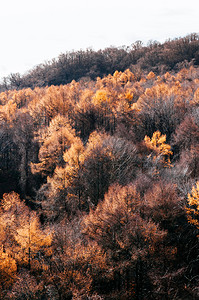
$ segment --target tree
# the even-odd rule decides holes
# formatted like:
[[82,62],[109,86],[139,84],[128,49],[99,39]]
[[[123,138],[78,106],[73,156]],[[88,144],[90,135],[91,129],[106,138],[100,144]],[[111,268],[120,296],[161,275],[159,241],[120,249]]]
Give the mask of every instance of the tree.
[[127,297],[124,299],[142,299],[148,294],[145,294],[149,281],[147,277],[147,265],[152,260],[153,254],[157,249],[158,245],[160,245],[166,234],[163,230],[160,230],[158,226],[153,222],[142,217],[144,210],[144,204],[141,199],[134,186],[130,185],[123,187],[116,185],[112,185],[105,196],[103,201],[99,203],[96,209],[90,211],[89,215],[84,217],[84,224],[83,231],[89,239],[96,241],[100,245],[107,255],[108,262],[113,270],[113,281],[108,283],[111,289],[118,290],[118,297]]
[[7,290],[11,287],[17,276],[17,265],[15,259],[10,256],[9,254],[4,251],[3,245],[0,245],[2,247],[0,250],[0,298],[3,299],[4,299],[6,293],[6,289]]
[[147,164],[151,165],[152,166],[152,170],[154,174],[158,174],[160,169],[161,171],[163,167],[172,167],[170,159],[170,156],[174,153],[171,151],[171,147],[170,145],[165,143],[166,141],[166,135],[161,135],[160,131],[156,131],[155,133],[154,131],[152,138],[145,136],[144,141],[145,145],[148,150],[150,154],[148,155],[146,160]]
[[23,196],[27,195],[32,188],[31,184],[34,184],[30,167],[30,161],[35,161],[36,159],[38,147],[36,141],[34,141],[34,128],[33,121],[31,117],[26,109],[25,109],[16,114],[16,120],[14,121],[13,136],[13,140],[17,148],[19,157],[20,158],[19,165],[19,175],[20,173],[19,184],[21,193]]
[[43,281],[41,279],[38,284],[38,282],[34,275],[29,272],[25,270],[22,270],[21,272],[17,274],[16,279],[14,283],[11,288],[10,288],[6,294],[5,299],[14,299],[12,300],[19,299],[39,299],[43,297],[46,297],[47,295]]
[[48,127],[41,131],[38,136],[39,143],[41,144],[39,151],[38,157],[40,162],[31,164],[32,172],[36,174],[38,173],[44,176],[48,176],[46,175],[52,176],[56,166],[60,166],[64,165],[63,154],[66,149],[69,149],[72,143],[75,139],[75,131],[71,127],[68,121],[68,119],[58,114],[50,123]]
[[[75,138],[69,149],[64,152],[63,157],[65,163],[65,167],[57,166],[55,169],[52,177],[47,177],[47,191],[45,199],[41,200],[41,205],[43,210],[50,220],[51,219],[62,218],[66,216],[67,213],[68,217],[77,213],[79,209],[83,209],[85,204],[82,198],[83,189],[82,182],[81,173],[82,167],[84,160],[84,148],[83,144],[79,138]],[[43,186],[40,190],[41,194],[42,192]]]
[[[141,139],[144,135],[152,136],[153,132],[158,131],[166,135],[169,141],[181,119],[184,114],[184,107],[180,109],[180,105],[177,105],[177,103],[183,103],[183,98],[185,93],[181,86],[175,84],[171,87],[165,83],[157,83],[149,88],[145,88],[144,92],[140,96],[138,100],[133,106],[138,109],[138,114],[137,119],[139,120],[138,124],[134,124],[134,128],[136,135],[140,134],[139,135]],[[182,98],[182,102],[178,100]]]
[[199,229],[199,181],[197,181],[195,186],[192,187],[191,193],[188,193],[188,204],[186,208],[187,216],[189,223],[195,226],[196,226],[197,229]]
[[99,133],[95,131],[89,137],[89,139],[85,149],[84,156],[84,162],[82,170],[82,178],[84,189],[84,196],[88,206],[96,206],[99,200],[103,199],[105,192],[107,191],[111,181],[112,154],[109,145],[107,145],[104,142],[109,136],[105,134]]
[[139,167],[141,166],[141,162],[138,151],[137,147],[131,141],[127,141],[125,138],[121,138],[116,136],[107,136],[104,140],[104,146],[108,148],[111,154],[111,168],[110,172],[111,178],[111,183],[115,183],[116,182],[122,185],[124,185],[128,184],[133,181],[136,177],[137,172],[139,171]]
[[[18,194],[13,192],[9,194],[4,194],[3,198],[1,201],[1,212],[0,216],[2,227],[3,232],[7,232],[7,236],[3,240],[2,242],[5,253],[10,254],[15,260],[18,266],[26,266],[30,271],[31,267],[37,269],[43,269],[42,253],[48,256],[47,252],[50,253],[50,248],[52,237],[50,231],[47,230],[43,231],[40,224],[39,219],[36,213],[32,211],[25,205],[24,201],[21,201]],[[23,218],[20,217],[23,215]]]
[[69,115],[75,125],[76,131],[79,132],[80,130],[80,136],[83,140],[87,140],[91,132],[95,130],[98,122],[98,113],[92,102],[92,98],[94,94],[94,92],[92,88],[86,88],[82,91],[80,99],[77,105],[74,105],[73,112],[74,113]]
[[50,232],[45,231],[41,231],[39,219],[35,212],[33,212],[26,216],[26,222],[16,230],[15,239],[20,246],[22,254],[22,260],[23,264],[27,264],[29,271],[31,268],[36,269],[41,269],[45,268],[44,263],[41,258],[44,253],[46,257],[51,254],[50,248],[52,239]]
[[199,119],[198,112],[196,109],[195,113],[188,115],[185,118],[176,129],[173,139],[173,145],[179,149],[180,151],[185,150],[190,150],[191,147],[196,147],[194,146],[199,145]]
[[197,247],[198,249],[198,242],[193,232],[193,228],[187,224],[186,213],[184,206],[184,199],[179,193],[177,185],[167,181],[159,181],[154,184],[144,195],[146,206],[145,214],[157,224],[159,224],[160,229],[167,231],[167,235],[164,240],[163,244],[159,246],[159,255],[155,258],[153,267],[151,269],[150,276],[154,285],[154,297],[157,298],[157,297],[173,299],[175,297],[181,298],[185,296],[185,298],[192,298],[194,294],[190,292],[187,286],[189,286],[191,290],[195,283],[196,285],[195,276],[197,272],[198,264],[197,260],[198,254]]

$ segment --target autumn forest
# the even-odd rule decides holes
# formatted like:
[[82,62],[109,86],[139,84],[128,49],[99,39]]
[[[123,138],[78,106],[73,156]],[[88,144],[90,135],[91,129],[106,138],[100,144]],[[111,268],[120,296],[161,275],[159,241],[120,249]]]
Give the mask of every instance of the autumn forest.
[[199,35],[192,34],[183,38],[168,41],[164,43],[152,42],[145,46],[139,41],[129,47],[113,48],[97,51],[91,50],[62,54],[59,58],[38,66],[24,75],[12,74],[1,81],[0,88],[0,299],[100,300],[199,299]]

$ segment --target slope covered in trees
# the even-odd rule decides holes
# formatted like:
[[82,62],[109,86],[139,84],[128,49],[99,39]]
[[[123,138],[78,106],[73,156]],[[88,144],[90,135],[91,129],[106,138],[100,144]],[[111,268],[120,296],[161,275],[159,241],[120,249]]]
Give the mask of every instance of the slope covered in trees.
[[[199,255],[199,190],[199,68],[195,65],[175,71],[162,73],[158,75],[152,72],[125,70],[93,80],[74,80],[65,85],[6,90],[0,94],[0,273],[0,299],[163,299],[197,299],[199,295],[198,259]],[[181,45],[182,40],[169,41],[167,45]],[[199,42],[196,38],[187,42],[189,46]],[[162,49],[160,45],[153,45],[152,50]]]
[[148,73],[152,70],[157,75],[165,73],[166,71],[179,70],[184,66],[195,65],[195,66],[199,65],[199,38],[198,34],[194,33],[185,37],[172,40],[169,40],[162,44],[156,41],[149,41],[148,45],[144,46],[142,42],[138,41],[127,47],[125,46],[118,48],[114,47],[110,47],[103,50],[95,51],[91,49],[70,52],[61,54],[58,58],[37,66],[26,74],[22,75],[16,73],[4,78],[0,86],[1,91],[9,89],[15,89],[42,87],[53,85],[67,84],[74,80],[78,81],[83,78],[94,80],[98,77],[108,76],[108,74],[113,74],[117,70],[122,72],[129,68],[139,77],[142,69]]

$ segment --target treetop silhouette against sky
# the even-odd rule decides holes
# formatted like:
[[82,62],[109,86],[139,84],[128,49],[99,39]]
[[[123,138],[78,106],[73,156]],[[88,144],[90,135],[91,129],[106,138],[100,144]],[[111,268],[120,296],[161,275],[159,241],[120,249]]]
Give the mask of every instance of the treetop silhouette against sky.
[[46,60],[50,60],[58,55],[67,51],[83,49],[91,47],[95,50],[103,49],[112,45],[117,47],[124,45],[128,46],[138,40],[142,40],[146,44],[150,39],[162,42],[169,38],[184,36],[193,32],[199,32],[198,15],[197,15],[199,4],[196,0],[191,0],[187,2],[169,0],[165,2],[155,0],[149,1],[145,0],[139,1],[126,0],[122,1],[116,0],[102,1],[82,0],[69,1],[61,0],[41,0],[32,0],[28,1],[22,0],[9,0],[1,2],[0,7],[1,49],[0,52],[0,78],[9,74],[18,72],[23,73]]

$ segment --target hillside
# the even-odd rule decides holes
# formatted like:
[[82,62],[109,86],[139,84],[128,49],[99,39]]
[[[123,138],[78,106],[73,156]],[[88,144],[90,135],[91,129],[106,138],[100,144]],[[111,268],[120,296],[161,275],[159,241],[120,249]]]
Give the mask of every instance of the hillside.
[[169,40],[162,44],[156,41],[150,41],[147,46],[144,46],[142,42],[138,41],[127,47],[126,46],[118,48],[114,47],[110,47],[103,50],[95,51],[91,49],[87,49],[86,51],[81,50],[76,52],[70,52],[61,54],[58,58],[37,66],[32,70],[23,75],[16,73],[4,78],[0,86],[0,90],[15,89],[42,87],[53,85],[67,84],[74,80],[78,81],[82,78],[94,80],[98,77],[106,76],[115,72],[114,70],[123,71],[129,68],[134,73],[139,74],[144,71],[148,74],[151,70],[157,75],[163,74],[168,71],[178,71],[183,67],[187,67],[191,65],[198,66],[199,64],[199,35],[194,33],[182,38],[177,38],[173,40]]
[[[163,44],[154,43],[146,47],[137,44],[130,49],[108,49],[96,52],[90,50],[74,54],[62,55],[56,61],[40,66],[23,76],[14,75],[6,79],[7,89],[0,93],[0,281],[0,299],[116,299],[197,299],[199,295],[199,239],[199,69],[198,64],[199,40],[197,34],[185,38],[167,42]],[[108,63],[102,63],[106,56]]]

